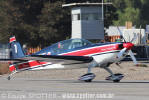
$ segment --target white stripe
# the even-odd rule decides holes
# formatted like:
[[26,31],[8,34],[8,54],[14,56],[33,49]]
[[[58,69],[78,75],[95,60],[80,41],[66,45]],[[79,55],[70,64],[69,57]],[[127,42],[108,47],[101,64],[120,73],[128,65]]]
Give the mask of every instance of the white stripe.
[[110,51],[97,53],[86,55],[84,56],[91,56],[104,53],[111,53],[109,52],[114,53],[112,52],[116,53],[114,52],[119,51],[121,50],[112,50],[114,51]]
[[[62,65],[58,66],[58,64],[48,64],[43,66],[43,65],[37,65],[38,66],[28,67],[28,68],[22,68],[22,69],[18,69],[17,71],[24,71],[25,70],[61,69],[65,67],[63,66]],[[56,65],[54,66],[54,65]],[[55,67],[56,66],[56,67]]]

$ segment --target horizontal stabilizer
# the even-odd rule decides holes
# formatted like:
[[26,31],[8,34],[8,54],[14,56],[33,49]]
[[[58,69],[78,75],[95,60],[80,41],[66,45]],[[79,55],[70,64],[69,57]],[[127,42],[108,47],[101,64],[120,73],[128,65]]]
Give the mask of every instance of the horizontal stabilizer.
[[92,57],[80,56],[69,56],[55,55],[32,55],[28,57],[23,58],[26,60],[31,60],[44,61],[53,63],[57,63],[65,65],[70,64],[75,64],[88,63],[92,61],[94,59]]
[[29,60],[21,59],[0,59],[0,62],[25,62]]
[[55,55],[31,55],[23,58],[13,59],[0,59],[0,61],[1,61],[5,62],[3,61],[10,62],[26,62],[31,60],[40,61],[46,62],[50,62],[54,64],[57,64],[55,63],[60,64],[67,65],[76,64],[89,63],[94,59],[92,57],[82,56],[69,56]]

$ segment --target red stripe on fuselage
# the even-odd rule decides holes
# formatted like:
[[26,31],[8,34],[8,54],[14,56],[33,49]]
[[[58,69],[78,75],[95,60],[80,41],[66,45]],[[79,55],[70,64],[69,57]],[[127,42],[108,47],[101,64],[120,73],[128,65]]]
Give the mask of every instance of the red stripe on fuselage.
[[66,53],[60,54],[61,55],[69,55],[80,56],[84,56],[98,53],[107,52],[115,50],[119,50],[119,44],[112,44],[110,45],[100,46],[89,48],[76,51],[74,51]]

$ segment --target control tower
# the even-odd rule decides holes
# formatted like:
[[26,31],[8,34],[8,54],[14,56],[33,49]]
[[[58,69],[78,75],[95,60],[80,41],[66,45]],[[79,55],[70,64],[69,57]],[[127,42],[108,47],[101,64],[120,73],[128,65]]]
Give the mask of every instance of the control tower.
[[72,31],[71,38],[76,38],[93,39],[104,39],[104,19],[103,15],[104,17],[103,7],[105,4],[108,5],[106,4],[110,4],[112,3],[90,3],[86,2],[88,3],[74,3],[61,5],[64,7],[71,7],[71,11],[72,27]]

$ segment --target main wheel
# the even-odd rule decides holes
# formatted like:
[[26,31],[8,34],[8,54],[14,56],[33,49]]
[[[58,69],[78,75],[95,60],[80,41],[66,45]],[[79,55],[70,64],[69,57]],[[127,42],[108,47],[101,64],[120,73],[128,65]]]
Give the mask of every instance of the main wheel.
[[85,82],[92,82],[92,79],[88,80],[85,80]]
[[121,82],[119,81],[125,76],[122,74],[118,73],[113,75],[116,77],[112,77],[112,75],[108,76],[106,79],[106,80],[110,80],[117,83],[117,82]]
[[119,80],[113,80],[113,82],[117,83],[121,81]]
[[95,78],[95,74],[93,73],[88,73],[84,75],[83,75],[78,79],[85,82],[93,82],[91,81]]

